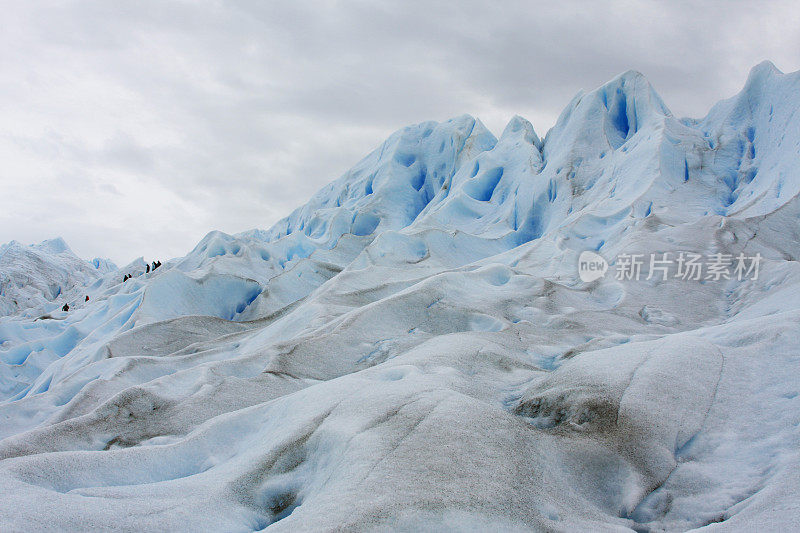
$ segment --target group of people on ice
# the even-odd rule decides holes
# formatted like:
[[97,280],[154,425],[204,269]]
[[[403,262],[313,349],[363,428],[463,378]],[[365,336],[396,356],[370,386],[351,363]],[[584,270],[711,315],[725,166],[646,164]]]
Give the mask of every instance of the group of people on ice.
[[[152,262],[152,271],[154,271],[163,264],[159,261],[157,260]],[[130,275],[132,274],[125,274],[123,278],[123,283],[134,276]],[[147,263],[145,273],[146,274],[151,272],[151,265]]]
[[[150,264],[146,264],[145,274],[151,273],[151,270],[154,271],[162,265],[161,260],[152,261],[152,269]],[[69,311],[70,307],[69,303],[65,303],[62,307],[62,311],[67,312]],[[125,274],[122,281],[123,283],[134,276],[130,274]],[[84,301],[88,302],[90,298],[87,294]]]

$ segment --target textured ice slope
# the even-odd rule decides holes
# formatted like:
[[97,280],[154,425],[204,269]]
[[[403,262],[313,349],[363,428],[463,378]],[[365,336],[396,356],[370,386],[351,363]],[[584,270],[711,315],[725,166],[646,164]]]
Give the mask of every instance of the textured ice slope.
[[103,275],[116,270],[116,266],[109,260],[97,258],[88,263],[74,255],[62,238],[58,238],[27,246],[14,241],[0,246],[0,316],[22,313],[29,315],[41,314],[59,308],[76,296],[76,289],[81,289],[96,281]]
[[[516,116],[497,139],[471,116],[405,128],[272,229],[231,236],[213,231],[187,255],[122,284],[117,272],[100,277],[93,300],[54,321],[12,316],[0,319],[0,530],[240,531],[355,530],[575,531],[788,530],[800,528],[800,299],[800,228],[800,125],[800,73],[784,75],[767,62],[754,68],[742,93],[715,106],[703,120],[677,120],[640,73],[629,72],[572,101],[542,141],[527,121]],[[763,255],[758,280],[616,280],[612,274],[588,284],[577,278],[577,256],[593,249],[611,261],[621,253],[684,252]]]

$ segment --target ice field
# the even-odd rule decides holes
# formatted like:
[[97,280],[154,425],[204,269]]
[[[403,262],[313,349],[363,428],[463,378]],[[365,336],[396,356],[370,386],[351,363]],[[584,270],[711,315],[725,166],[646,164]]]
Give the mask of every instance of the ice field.
[[[472,116],[405,127],[274,227],[232,235],[211,231],[192,251],[146,274],[143,259],[120,268],[105,260],[83,261],[59,238],[36,245],[10,243],[0,248],[0,531],[569,531],[800,531],[800,73],[784,74],[767,62],[753,68],[741,93],[715,105],[704,119],[676,119],[642,74],[628,71],[593,91],[576,95],[544,138],[524,119],[516,116],[497,138]],[[697,280],[675,269],[651,271],[650,257],[677,259],[681,253],[732,261],[724,276],[705,270]],[[589,249],[609,262],[607,275],[588,283],[579,279],[578,256]],[[641,256],[641,275],[619,276],[622,257]],[[760,258],[747,272],[735,272],[736,257]]]

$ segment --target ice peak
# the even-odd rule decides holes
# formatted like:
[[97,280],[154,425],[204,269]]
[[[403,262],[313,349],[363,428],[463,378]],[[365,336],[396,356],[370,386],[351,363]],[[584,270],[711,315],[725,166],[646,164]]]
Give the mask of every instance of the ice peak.
[[57,237],[52,239],[48,239],[43,241],[34,247],[53,253],[57,253],[72,252],[68,245],[62,237]]
[[118,270],[117,265],[111,260],[107,258],[96,257],[92,259],[91,263],[94,267],[94,268],[103,272],[109,272],[113,271]]
[[772,61],[768,60],[764,60],[750,69],[749,77],[780,74],[784,73],[779,69],[776,66]]
[[632,69],[630,69],[618,75],[606,84],[614,83],[617,79],[625,83],[634,83],[639,81],[643,81],[649,85],[647,78],[639,71]]
[[744,87],[740,94],[751,96],[756,96],[763,91],[766,86],[775,82],[782,78],[784,75],[771,61],[765,60],[755,66],[750,70]]
[[524,140],[540,149],[542,146],[542,142],[536,133],[532,124],[526,119],[516,114],[509,122],[502,133],[500,138],[503,139],[511,137],[517,137],[521,135]]
[[639,72],[631,70],[617,76],[598,88],[588,93],[579,93],[562,113],[553,129],[547,134],[544,148],[546,160],[555,155],[552,150],[561,151],[566,147],[592,143],[597,154],[606,150],[610,147],[615,150],[619,148],[639,131],[661,123],[665,117],[672,116],[670,111],[645,77]]
[[15,240],[11,240],[10,242],[0,245],[0,255],[11,249],[23,248],[24,247],[20,242]]
[[655,112],[657,114],[667,116],[671,115],[669,109],[647,79],[640,71],[628,70],[614,78],[589,94],[588,96],[595,95],[600,98],[604,105],[608,108],[610,104],[609,99],[613,99],[615,95],[624,95],[628,101],[632,100],[639,104],[637,111]]
[[37,244],[27,245],[16,240],[13,240],[0,246],[0,254],[9,250],[18,250],[23,251],[27,250],[36,251],[41,251],[54,254],[67,253],[75,255],[62,237],[58,237],[51,239],[45,240]]

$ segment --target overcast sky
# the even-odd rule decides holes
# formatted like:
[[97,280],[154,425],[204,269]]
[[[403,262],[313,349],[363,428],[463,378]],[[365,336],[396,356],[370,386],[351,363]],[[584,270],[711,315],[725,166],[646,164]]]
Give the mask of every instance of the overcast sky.
[[164,259],[186,254],[210,229],[233,233],[256,227],[267,228],[378,145],[394,130],[407,124],[471,113],[497,134],[515,113],[527,117],[542,136],[578,90],[590,90],[629,68],[643,72],[676,115],[701,117],[716,100],[734,95],[743,85],[749,68],[767,58],[785,72],[800,70],[800,9],[792,2],[475,2],[290,2],[152,1],[122,2],[102,1],[2,2],[0,14],[0,243],[14,239],[29,243],[61,235],[81,257],[108,256],[122,265],[139,256]]

